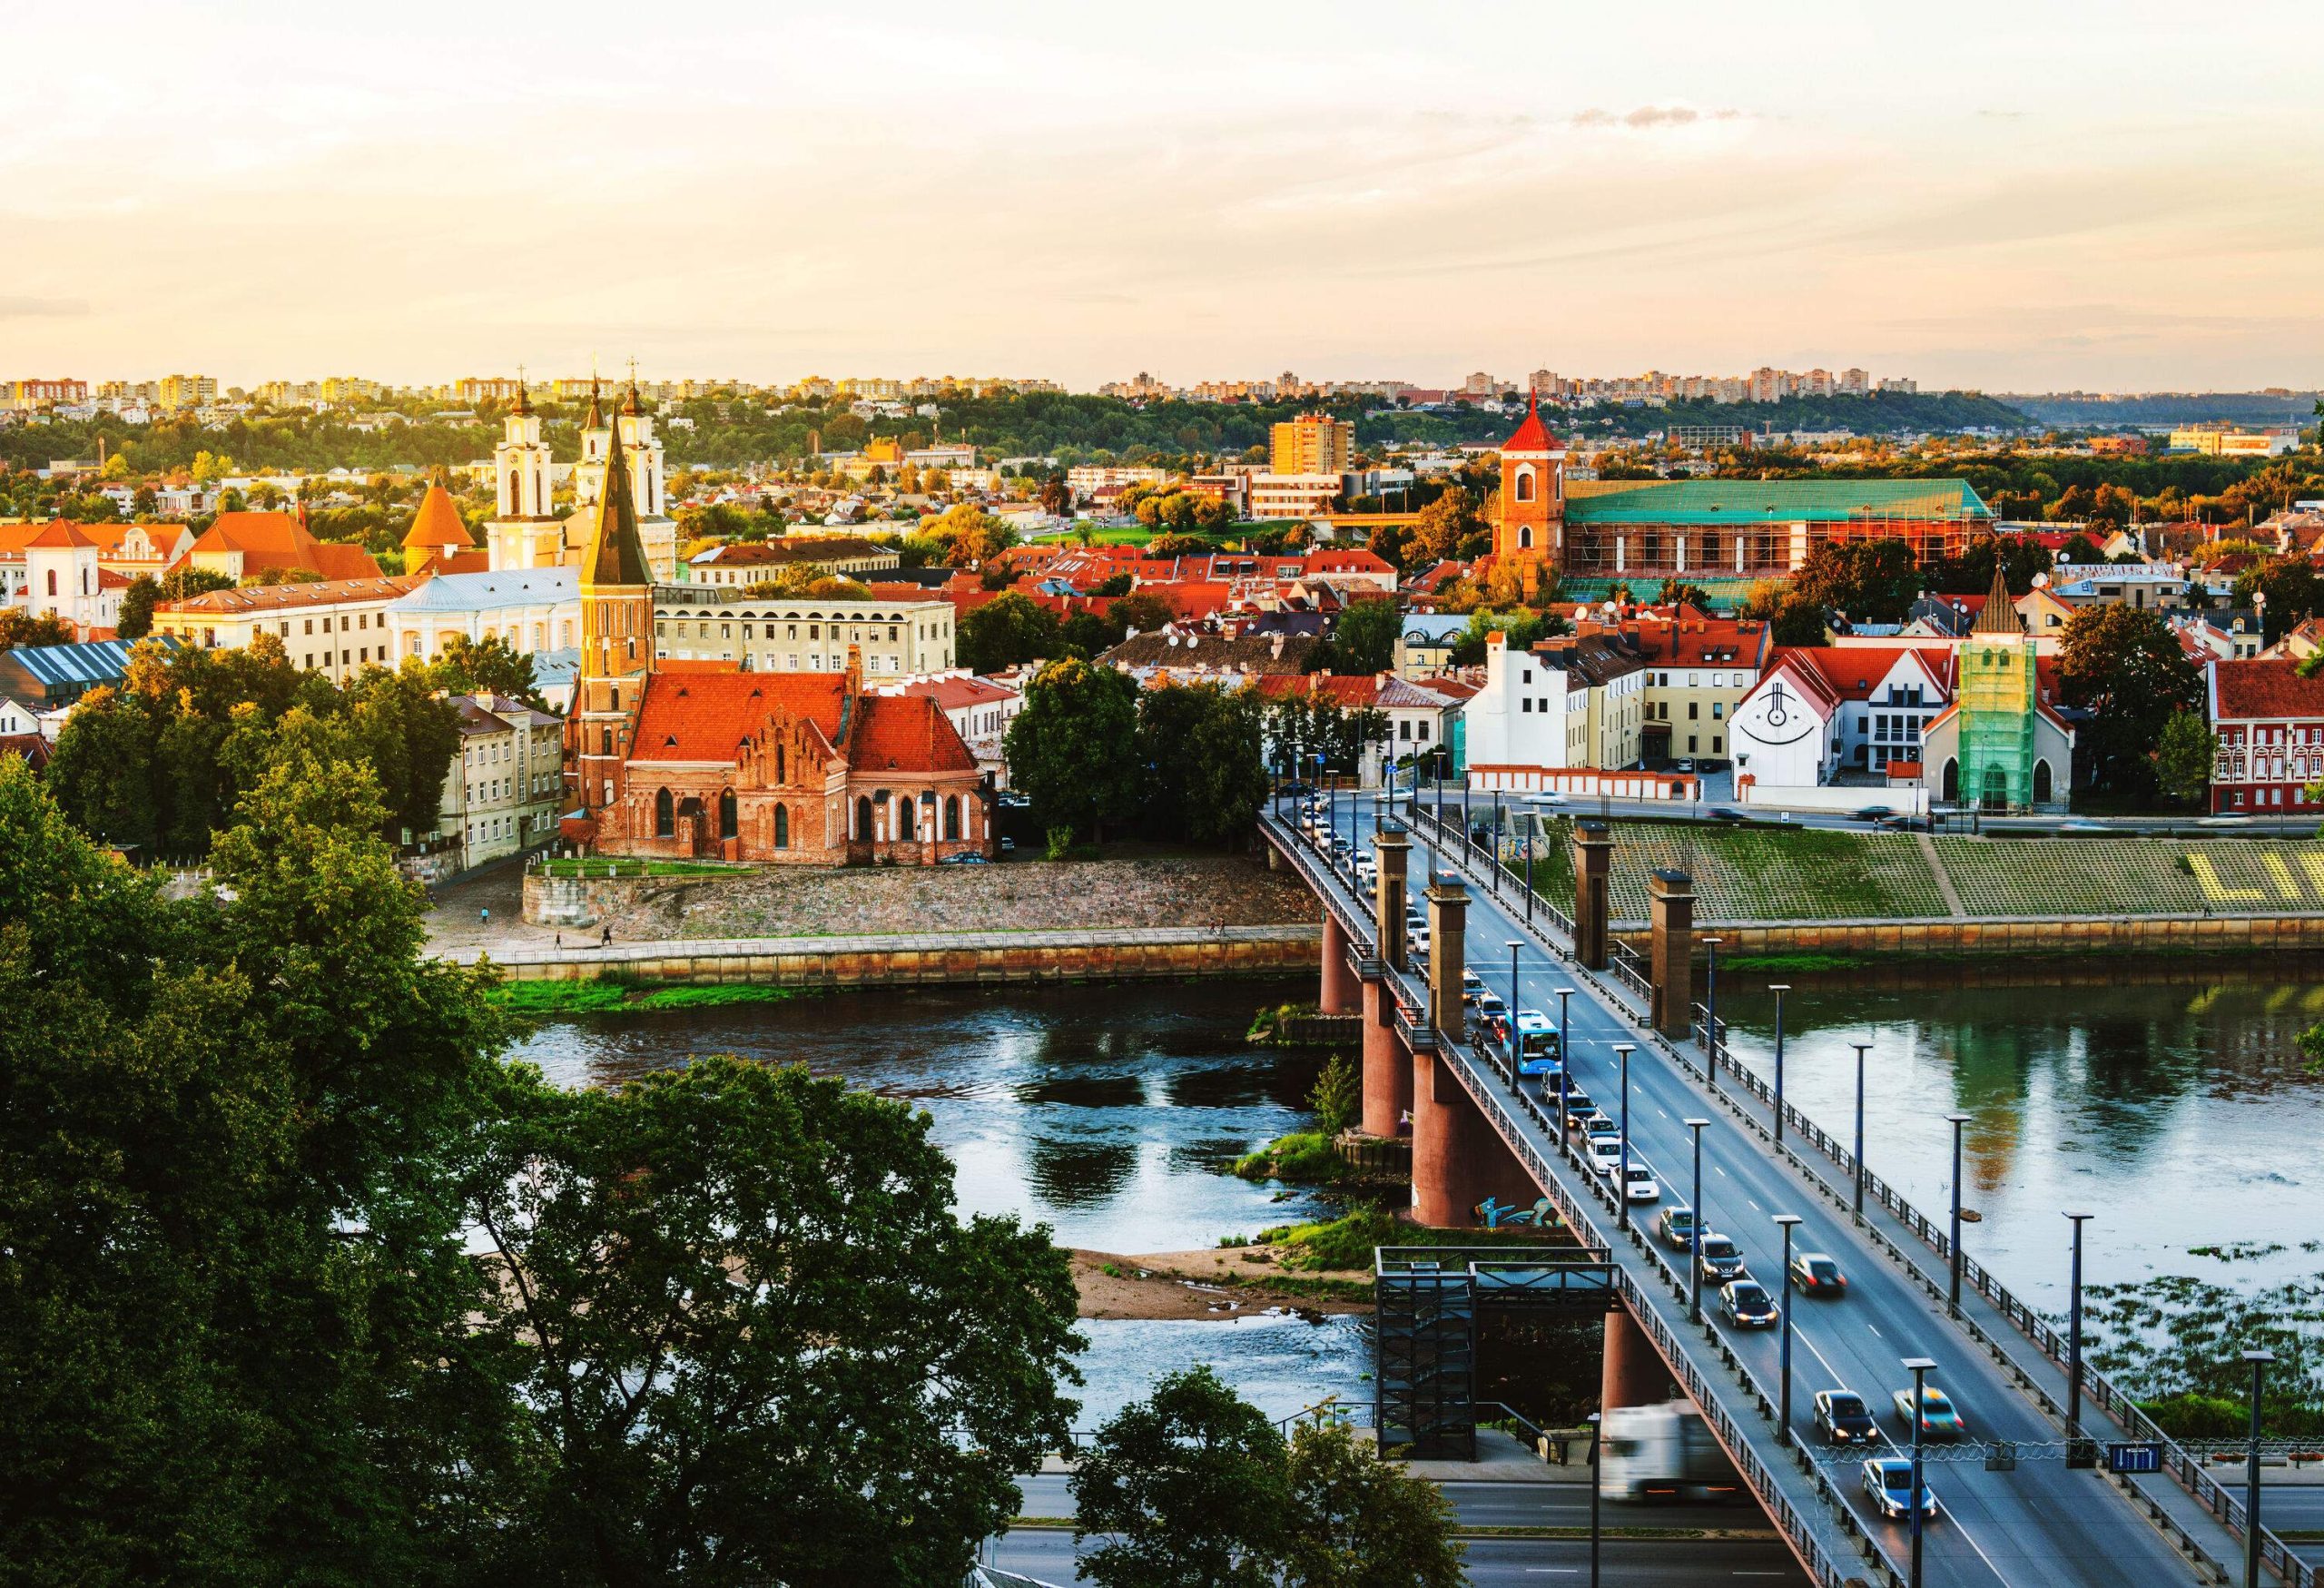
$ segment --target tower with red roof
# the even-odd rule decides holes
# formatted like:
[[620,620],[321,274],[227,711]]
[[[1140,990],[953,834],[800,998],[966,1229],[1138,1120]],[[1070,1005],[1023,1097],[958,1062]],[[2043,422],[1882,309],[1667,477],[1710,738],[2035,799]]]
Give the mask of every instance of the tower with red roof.
[[1518,567],[1527,594],[1555,574],[1562,562],[1564,541],[1566,446],[1547,429],[1539,413],[1537,398],[1529,394],[1528,412],[1517,429],[1502,444],[1499,506],[1492,528],[1493,554],[1498,566]]

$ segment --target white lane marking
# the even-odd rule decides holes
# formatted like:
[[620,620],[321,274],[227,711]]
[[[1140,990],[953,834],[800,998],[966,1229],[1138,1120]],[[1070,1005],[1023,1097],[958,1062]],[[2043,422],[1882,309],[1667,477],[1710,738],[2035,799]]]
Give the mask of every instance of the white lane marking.
[[1876,1326],[1867,1324],[1867,1327],[1876,1337],[1881,1337],[1885,1338]]
[[1728,1178],[1727,1173],[1722,1167],[1714,1164],[1713,1166],[1716,1172],[1719,1174],[1722,1178]]
[[1754,1198],[1746,1198],[1747,1203],[1756,1211],[1763,1211]]

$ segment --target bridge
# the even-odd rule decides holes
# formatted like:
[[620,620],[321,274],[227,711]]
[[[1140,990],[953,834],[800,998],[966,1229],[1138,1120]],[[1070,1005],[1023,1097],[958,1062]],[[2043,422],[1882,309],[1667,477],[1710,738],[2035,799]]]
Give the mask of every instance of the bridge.
[[[1673,871],[1654,873],[1651,952],[1634,953],[1608,932],[1608,840],[1598,823],[1576,826],[1572,901],[1543,900],[1475,843],[1419,805],[1335,795],[1315,830],[1285,800],[1261,814],[1274,863],[1296,869],[1323,903],[1322,1008],[1362,1014],[1363,1131],[1412,1137],[1413,1220],[1436,1228],[1462,1227],[1488,1197],[1526,1205],[1546,1197],[1610,1285],[1600,1395],[1603,1406],[1661,1404],[1676,1389],[1694,1404],[1814,1583],[1913,1583],[1909,1527],[1880,1516],[1858,1485],[1859,1463],[1910,1439],[1889,1398],[1913,1383],[1906,1359],[1924,1358],[1968,1425],[1968,1442],[1924,1447],[1926,1480],[1944,1514],[1924,1530],[1922,1582],[1981,1588],[2223,1583],[2242,1578],[2242,1503],[2142,1417],[2125,1395],[2083,1366],[2077,1440],[2068,1440],[2068,1346],[2058,1332],[1957,1248],[1944,1223],[1915,1208],[1815,1123],[1787,1106],[1779,1134],[1771,1091],[1727,1051],[1694,989],[1690,879]],[[1728,1327],[1689,1284],[1689,1254],[1665,1246],[1578,1152],[1551,1098],[1465,1018],[1462,972],[1471,965],[1511,1004],[1562,1016],[1569,1068],[1601,1109],[1624,1119],[1630,1159],[1738,1247],[1792,1316],[1787,1394],[1780,1332]],[[1823,1445],[1813,1425],[1814,1392],[1854,1389],[1881,1420],[1883,1444],[1871,1451]],[[1849,1280],[1844,1299],[1815,1302],[1788,1292],[1780,1275],[1778,1216],[1797,1217],[1792,1249],[1831,1254]],[[2159,1446],[2159,1472],[2109,1474],[2090,1459],[2096,1446],[2133,1441]],[[2263,1528],[2260,1553],[2268,1573],[2296,1588],[2316,1588],[2316,1572]],[[1405,941],[1406,893],[1424,903],[1432,941],[1423,969]],[[1353,857],[1360,846],[1374,855],[1376,880],[1360,883]]]

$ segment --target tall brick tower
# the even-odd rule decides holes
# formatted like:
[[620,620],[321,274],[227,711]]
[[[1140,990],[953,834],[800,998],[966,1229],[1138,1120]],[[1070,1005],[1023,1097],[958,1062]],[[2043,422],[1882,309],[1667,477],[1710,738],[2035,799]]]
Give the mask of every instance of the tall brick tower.
[[1524,590],[1529,596],[1561,566],[1564,545],[1566,447],[1547,429],[1539,414],[1537,398],[1529,395],[1528,413],[1514,433],[1502,446],[1499,508],[1493,529],[1493,553],[1497,565],[1520,568]]
[[652,574],[641,538],[617,427],[609,439],[604,485],[583,553],[577,583],[582,611],[581,650],[573,709],[568,720],[566,764],[574,782],[571,810],[586,817],[622,797],[622,770],[630,755],[632,731],[653,664],[654,613]]

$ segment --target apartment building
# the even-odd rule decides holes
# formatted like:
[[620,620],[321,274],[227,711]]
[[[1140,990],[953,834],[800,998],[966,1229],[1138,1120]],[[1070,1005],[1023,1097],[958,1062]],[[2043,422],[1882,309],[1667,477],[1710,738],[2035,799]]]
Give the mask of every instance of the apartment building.
[[337,682],[350,678],[367,666],[394,666],[397,654],[389,614],[394,603],[423,582],[418,576],[398,577],[236,587],[157,606],[152,632],[173,636],[182,644],[210,648],[248,648],[262,633],[279,639],[291,666],[320,672]]
[[1641,753],[1647,670],[1641,658],[1620,634],[1576,635],[1546,641],[1531,652],[1512,652],[1497,632],[1486,640],[1487,681],[1464,708],[1465,758],[1470,768],[1616,769],[1637,765]]
[[730,662],[749,672],[844,672],[851,647],[861,650],[865,678],[902,677],[945,672],[955,666],[955,609],[949,601],[899,601],[792,598],[752,599],[734,590],[707,587],[659,587],[655,595],[655,653],[660,660]]
[[1274,424],[1271,434],[1271,473],[1279,476],[1345,474],[1354,468],[1354,426],[1321,412],[1303,414],[1291,420]]
[[514,853],[556,836],[561,794],[563,719],[504,695],[480,695],[451,697],[459,716],[460,749],[445,779],[438,836],[458,842],[461,870]]

